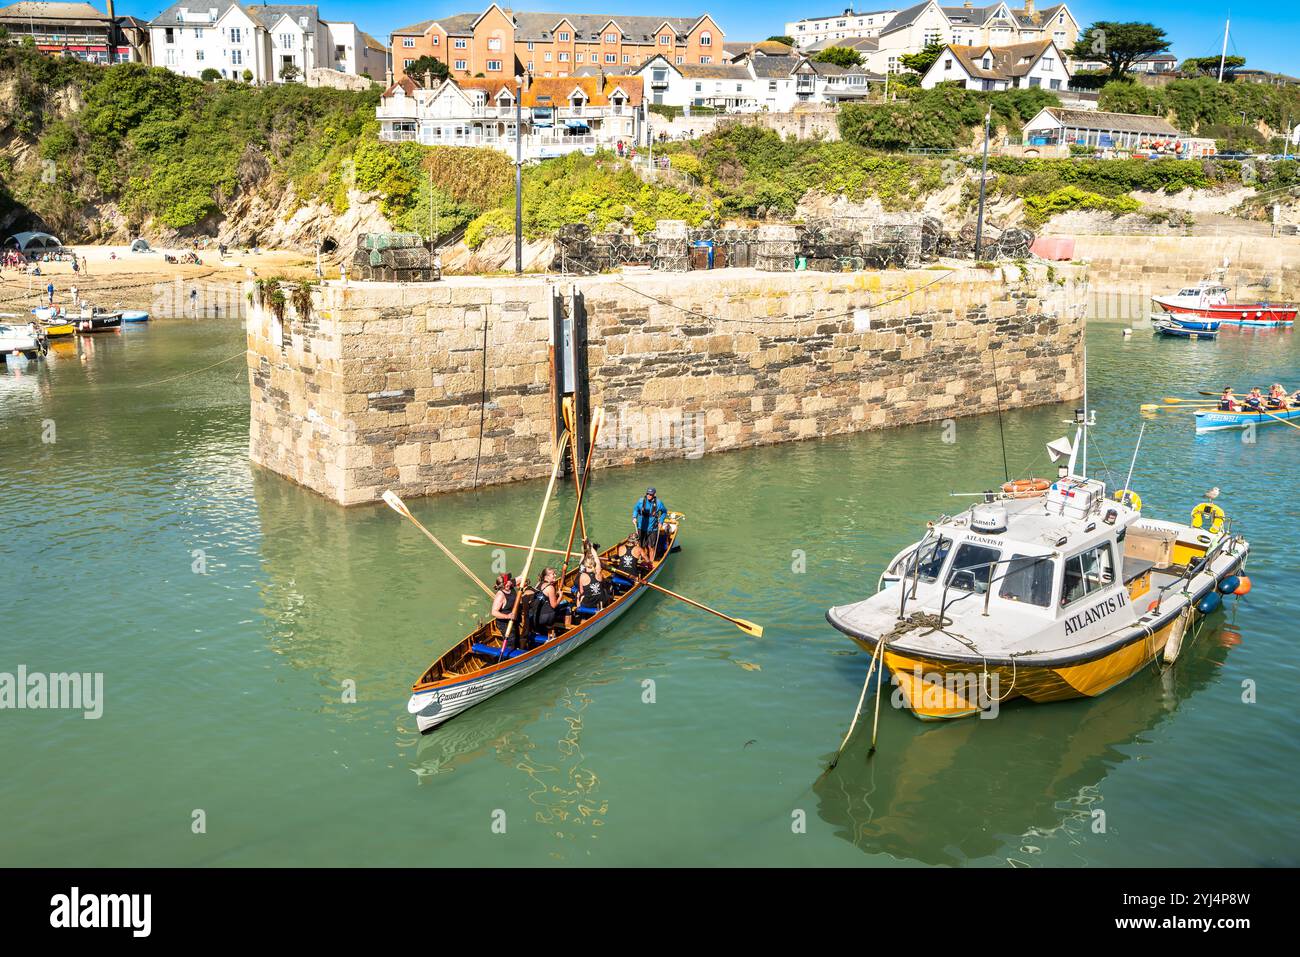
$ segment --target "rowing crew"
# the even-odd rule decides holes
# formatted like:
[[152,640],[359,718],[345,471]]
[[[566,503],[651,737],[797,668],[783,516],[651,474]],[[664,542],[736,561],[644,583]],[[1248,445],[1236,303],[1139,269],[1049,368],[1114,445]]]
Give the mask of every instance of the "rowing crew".
[[1290,396],[1281,384],[1274,382],[1266,396],[1258,386],[1240,398],[1233,390],[1231,386],[1225,387],[1219,399],[1218,407],[1220,411],[1240,411],[1285,410],[1292,407],[1300,406],[1300,389]]
[[560,572],[553,567],[543,568],[536,589],[526,580],[521,582],[507,571],[496,578],[491,614],[505,640],[505,652],[532,650],[538,638],[547,640],[555,628],[562,625],[565,632],[574,626],[574,614],[587,617],[597,613],[615,598],[620,586],[624,589],[647,572],[661,551],[662,523],[667,517],[667,510],[657,498],[657,492],[652,486],[634,508],[635,531],[616,547],[613,565],[619,577],[613,579],[600,560],[600,545],[584,539],[576,586],[577,606],[561,597]]

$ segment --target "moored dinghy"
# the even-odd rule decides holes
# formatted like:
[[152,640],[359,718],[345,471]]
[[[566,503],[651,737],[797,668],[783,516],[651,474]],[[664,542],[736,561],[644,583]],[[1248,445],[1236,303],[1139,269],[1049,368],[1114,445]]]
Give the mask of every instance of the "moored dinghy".
[[876,596],[829,609],[827,620],[869,652],[878,652],[914,715],[929,720],[969,716],[1019,696],[1041,702],[1100,695],[1129,678],[1160,657],[1172,662],[1192,617],[1219,608],[1221,593],[1249,591],[1249,583],[1235,577],[1246,561],[1249,543],[1229,530],[1221,509],[1210,501],[1198,506],[1189,525],[1143,517],[1140,499],[1127,489],[1108,499],[1104,483],[1075,470],[1080,438],[1086,435],[1086,423],[1072,447],[1062,439],[1049,449],[1070,448],[1069,464],[1038,498],[992,493],[962,514],[934,521],[924,538],[895,557],[882,577]]

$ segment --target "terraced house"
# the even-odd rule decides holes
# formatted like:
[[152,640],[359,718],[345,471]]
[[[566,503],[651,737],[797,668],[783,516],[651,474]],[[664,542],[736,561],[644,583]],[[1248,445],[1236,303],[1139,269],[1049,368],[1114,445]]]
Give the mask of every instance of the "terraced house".
[[851,46],[862,55],[870,71],[877,73],[902,73],[901,56],[917,53],[932,43],[963,46],[1004,46],[1052,41],[1061,52],[1072,48],[1081,32],[1078,23],[1065,3],[1039,7],[1035,0],[1026,0],[1018,8],[1004,1],[981,7],[970,1],[958,6],[940,4],[937,0],[928,0],[903,9],[858,13],[848,9],[840,16],[803,18],[786,24],[786,33],[792,37],[800,50],[810,52],[832,46]]
[[692,18],[510,11],[493,4],[480,13],[461,13],[420,22],[394,31],[391,36],[394,79],[400,81],[415,62],[426,55],[445,63],[452,78],[529,76],[559,78],[599,70],[609,73],[629,73],[657,54],[677,64],[710,64],[723,62],[723,32],[707,13]]

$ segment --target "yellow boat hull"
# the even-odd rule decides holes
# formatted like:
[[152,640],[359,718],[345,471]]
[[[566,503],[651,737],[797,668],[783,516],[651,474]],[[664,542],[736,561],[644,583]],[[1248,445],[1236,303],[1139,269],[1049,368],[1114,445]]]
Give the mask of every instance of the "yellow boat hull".
[[71,323],[57,323],[44,326],[47,337],[52,338],[69,337],[75,335],[75,326]]
[[[990,697],[1002,703],[1021,697],[1040,703],[1099,696],[1137,674],[1159,657],[1177,628],[1183,627],[1182,616],[1176,616],[1150,636],[1138,635],[1130,642],[1093,660],[1061,666],[1019,666],[992,664],[980,667],[979,673],[973,675],[971,662],[956,662],[884,651],[883,659],[903,704],[922,720],[944,720],[974,715],[987,708]],[[874,652],[874,643],[854,636],[853,640],[867,652]]]

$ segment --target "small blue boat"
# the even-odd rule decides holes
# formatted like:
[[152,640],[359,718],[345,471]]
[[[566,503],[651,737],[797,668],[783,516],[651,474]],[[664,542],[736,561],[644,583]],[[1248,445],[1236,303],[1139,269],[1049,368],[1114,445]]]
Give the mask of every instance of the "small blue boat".
[[1153,319],[1152,323],[1155,334],[1171,337],[1191,339],[1216,339],[1219,334],[1217,330],[1203,330],[1188,328],[1174,321],[1161,319],[1159,320]]
[[1191,319],[1173,315],[1161,317],[1162,321],[1170,321],[1183,328],[1196,331],[1218,332],[1222,320],[1212,319]]
[[125,322],[135,323],[148,321],[150,317],[148,312],[143,310],[124,310],[122,313],[122,320]]

